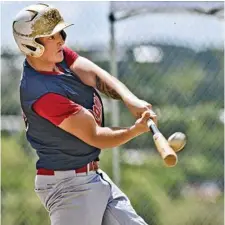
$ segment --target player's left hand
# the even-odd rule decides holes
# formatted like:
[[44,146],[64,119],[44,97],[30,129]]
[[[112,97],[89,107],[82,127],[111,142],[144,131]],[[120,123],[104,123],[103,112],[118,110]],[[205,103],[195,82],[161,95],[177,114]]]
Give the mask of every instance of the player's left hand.
[[125,102],[125,104],[129,110],[136,119],[141,118],[143,112],[146,112],[144,111],[149,110],[151,114],[151,116],[150,116],[157,125],[157,116],[153,110],[152,109],[152,105],[149,103],[143,100],[139,99],[134,99],[134,100],[127,102]]

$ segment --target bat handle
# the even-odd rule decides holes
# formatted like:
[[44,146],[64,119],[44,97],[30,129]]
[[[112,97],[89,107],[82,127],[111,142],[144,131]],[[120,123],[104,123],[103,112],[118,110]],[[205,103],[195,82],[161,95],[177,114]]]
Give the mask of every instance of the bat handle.
[[160,132],[156,125],[153,121],[154,120],[150,119],[147,121],[147,124],[149,128],[153,135],[157,133],[161,133]]

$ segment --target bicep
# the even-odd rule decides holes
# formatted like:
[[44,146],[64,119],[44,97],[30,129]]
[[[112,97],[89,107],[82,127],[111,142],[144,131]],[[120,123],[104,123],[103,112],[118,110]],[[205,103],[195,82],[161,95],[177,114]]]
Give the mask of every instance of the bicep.
[[101,68],[100,67],[89,60],[83,57],[79,56],[76,61],[72,64],[70,68],[74,73],[78,75],[81,80],[87,85],[91,86],[95,88],[102,93],[111,98],[116,99],[121,99],[121,97],[115,87],[119,85],[120,82],[114,77],[112,76],[106,71]]
[[58,126],[58,127],[71,134],[77,137],[88,144],[97,147],[95,144],[95,140],[98,126],[94,118],[94,117],[87,109],[83,108],[78,112],[78,113],[70,115],[70,116],[62,121]]
[[69,133],[77,137],[85,142],[90,145],[95,146],[95,139],[98,125],[97,124],[94,117],[88,110],[84,108],[80,105],[58,94],[52,93],[48,93],[37,100],[33,106],[34,111],[40,116],[46,119],[50,122]]

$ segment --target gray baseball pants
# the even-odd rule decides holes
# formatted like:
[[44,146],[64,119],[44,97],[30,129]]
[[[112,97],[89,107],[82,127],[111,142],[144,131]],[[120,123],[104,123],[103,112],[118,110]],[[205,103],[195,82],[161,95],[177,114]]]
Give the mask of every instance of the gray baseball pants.
[[44,206],[49,213],[51,225],[147,225],[141,217],[137,215],[126,195],[117,187],[103,171],[99,169],[98,171],[91,171],[87,174],[77,174],[73,171],[56,171],[54,176],[36,175],[35,182],[35,191]]

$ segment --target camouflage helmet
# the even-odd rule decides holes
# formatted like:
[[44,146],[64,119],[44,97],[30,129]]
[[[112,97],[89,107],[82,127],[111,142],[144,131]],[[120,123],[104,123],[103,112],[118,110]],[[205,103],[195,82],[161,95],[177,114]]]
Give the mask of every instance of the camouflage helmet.
[[55,34],[61,32],[65,40],[66,35],[63,30],[69,26],[74,25],[65,22],[57,9],[50,5],[44,4],[38,3],[40,4],[31,5],[21,10],[17,15],[13,23],[13,32],[14,38],[19,48],[25,55],[29,55],[35,57],[40,57],[43,53],[45,49],[43,45],[37,42],[36,38],[43,37],[47,37]]

